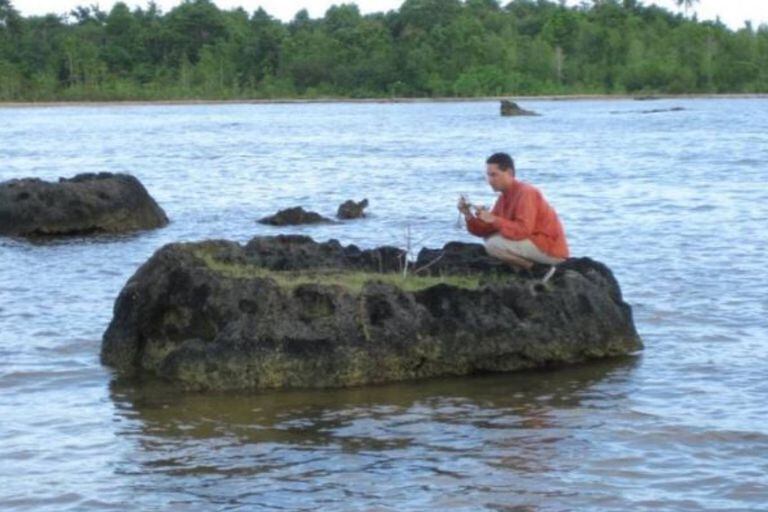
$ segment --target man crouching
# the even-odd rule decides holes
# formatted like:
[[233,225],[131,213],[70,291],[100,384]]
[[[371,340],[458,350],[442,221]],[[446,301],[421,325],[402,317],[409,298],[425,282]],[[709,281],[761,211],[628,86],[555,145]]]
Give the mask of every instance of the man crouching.
[[501,193],[491,212],[482,207],[473,207],[461,196],[458,206],[459,211],[464,215],[469,233],[485,238],[485,248],[490,255],[523,269],[531,269],[535,263],[553,265],[545,281],[554,273],[554,265],[563,261],[569,257],[569,251],[563,227],[555,211],[547,202],[540,191],[533,186],[516,179],[513,159],[507,153],[495,153],[486,160],[487,181],[494,191]]

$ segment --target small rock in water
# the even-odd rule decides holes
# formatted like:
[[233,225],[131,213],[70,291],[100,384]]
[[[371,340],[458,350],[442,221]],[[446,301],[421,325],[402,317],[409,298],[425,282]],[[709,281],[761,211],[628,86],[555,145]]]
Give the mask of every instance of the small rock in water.
[[645,114],[661,113],[672,112],[684,111],[685,109],[682,107],[671,107],[673,108],[659,109],[654,109],[641,111],[640,113]]
[[257,222],[264,224],[278,226],[327,223],[333,222],[330,219],[326,218],[315,212],[303,210],[303,207],[295,207],[282,210],[273,215],[262,218]]
[[611,114],[650,114],[663,113],[674,112],[685,111],[686,109],[682,107],[672,107],[670,108],[643,110],[619,111],[611,111]]
[[500,104],[501,112],[501,116],[539,116],[539,114],[532,111],[526,110],[518,106],[515,102],[508,100],[501,100],[501,106]]
[[340,205],[337,211],[337,218],[347,220],[362,218],[365,217],[364,209],[369,205],[368,199],[363,199],[362,201],[358,202],[351,200],[346,201]]

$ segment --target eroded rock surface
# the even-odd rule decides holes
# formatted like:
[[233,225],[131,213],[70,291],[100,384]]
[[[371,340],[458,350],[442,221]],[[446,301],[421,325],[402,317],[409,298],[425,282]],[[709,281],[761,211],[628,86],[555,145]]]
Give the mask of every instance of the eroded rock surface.
[[522,108],[514,102],[509,100],[501,100],[500,107],[502,116],[539,116],[539,114],[535,112],[527,110]]
[[17,179],[0,183],[0,235],[32,237],[45,236],[82,235],[100,233],[118,233],[162,227],[168,223],[167,216],[136,178],[125,174],[100,173],[96,174],[81,174],[69,179],[62,178],[56,183],[33,178]]
[[362,201],[357,202],[353,200],[348,200],[340,205],[337,211],[337,218],[344,220],[351,220],[365,217],[364,209],[368,207],[369,203],[367,199],[363,199]]
[[[632,320],[632,313],[608,267],[587,258],[566,260],[546,286],[535,279],[522,277],[486,256],[481,245],[452,243],[439,250],[424,250],[405,281],[402,276],[402,251],[393,247],[364,250],[332,241],[320,244],[304,236],[256,237],[244,246],[226,240],[167,245],[154,254],[129,280],[116,301],[113,318],[103,338],[101,359],[124,377],[154,376],[189,389],[243,389],[347,386],[440,376],[519,370],[627,354],[643,347]],[[414,271],[430,264],[419,276]]]
[[299,225],[308,224],[327,223],[332,222],[330,219],[326,218],[315,212],[305,210],[303,207],[294,207],[278,211],[276,214],[262,218],[257,222],[265,224],[276,226]]

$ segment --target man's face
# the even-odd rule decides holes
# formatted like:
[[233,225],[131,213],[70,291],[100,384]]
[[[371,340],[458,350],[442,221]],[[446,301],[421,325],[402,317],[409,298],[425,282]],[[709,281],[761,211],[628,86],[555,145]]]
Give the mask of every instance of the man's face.
[[487,164],[486,169],[486,176],[489,184],[493,190],[499,192],[504,191],[507,187],[511,178],[509,171],[504,171],[496,164]]

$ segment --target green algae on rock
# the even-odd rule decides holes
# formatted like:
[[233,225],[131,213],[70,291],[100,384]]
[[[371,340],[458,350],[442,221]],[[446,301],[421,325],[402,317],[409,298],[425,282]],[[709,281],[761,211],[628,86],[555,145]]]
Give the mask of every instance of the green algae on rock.
[[192,251],[208,268],[224,277],[244,279],[265,278],[271,279],[281,288],[294,289],[302,285],[315,284],[329,286],[337,286],[351,292],[360,293],[367,283],[376,282],[393,285],[406,291],[416,291],[440,284],[446,284],[462,288],[473,289],[479,287],[480,281],[478,275],[444,275],[440,276],[424,275],[410,275],[397,272],[379,272],[356,270],[346,271],[342,269],[273,270],[248,263],[223,261],[216,258],[216,251],[208,247],[198,247]]
[[[484,255],[482,245],[452,243],[437,251],[424,250],[406,278],[400,270],[403,252],[392,247],[365,250],[331,241],[320,244],[304,236],[256,237],[244,246],[226,240],[166,245],[150,258],[127,283],[116,301],[113,319],[103,337],[101,360],[125,377],[156,376],[187,389],[246,389],[347,386],[440,376],[518,370],[627,354],[642,348],[628,305],[623,302],[618,284],[606,266],[585,258],[568,260],[546,287],[518,275]],[[412,272],[431,264],[420,276]]]

